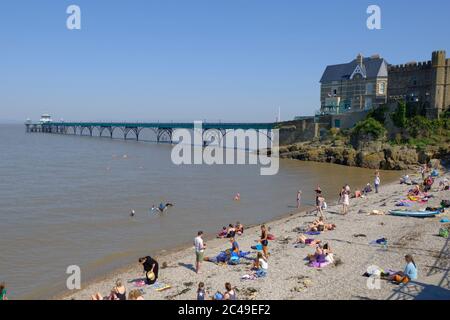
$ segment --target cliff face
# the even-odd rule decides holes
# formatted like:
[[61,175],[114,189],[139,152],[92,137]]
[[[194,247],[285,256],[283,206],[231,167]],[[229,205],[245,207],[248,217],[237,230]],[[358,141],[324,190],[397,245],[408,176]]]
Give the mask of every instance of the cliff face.
[[316,142],[306,142],[302,143],[280,147],[280,158],[287,158],[308,161],[324,162],[350,166],[354,166],[374,169],[393,170],[404,170],[416,167],[421,164],[427,164],[434,159],[441,159],[444,163],[450,159],[447,159],[450,150],[450,145],[447,150],[429,148],[431,149],[425,151],[421,151],[404,146],[393,146],[379,142],[367,143],[362,147],[356,150],[354,147],[337,142],[330,143]]

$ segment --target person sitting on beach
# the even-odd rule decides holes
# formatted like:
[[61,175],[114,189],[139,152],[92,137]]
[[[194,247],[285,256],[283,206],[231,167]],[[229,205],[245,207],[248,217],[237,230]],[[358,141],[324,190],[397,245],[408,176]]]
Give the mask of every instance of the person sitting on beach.
[[235,227],[231,224],[229,224],[229,225],[226,237],[229,238],[231,238],[235,237],[236,231]]
[[258,252],[255,261],[254,260],[253,265],[252,269],[253,269],[257,272],[264,272],[266,273],[268,269],[268,263],[261,252]]
[[8,300],[7,296],[7,292],[6,285],[3,281],[1,284],[0,282],[0,301],[4,300]]
[[323,248],[321,244],[317,244],[314,254],[308,254],[307,257],[310,262],[312,262],[317,261],[318,257],[319,257],[325,254],[324,253]]
[[416,185],[416,186],[408,191],[408,196],[416,196],[420,195],[420,189],[419,185]]
[[244,226],[238,221],[236,224],[235,228],[236,232],[236,234],[241,235],[244,233]]
[[146,281],[148,285],[152,285],[153,284],[157,281],[159,270],[159,263],[151,257],[150,256],[146,256],[146,257],[139,258],[139,262],[143,267],[144,272],[146,276]]
[[224,226],[220,232],[219,233],[217,237],[220,238],[224,238],[226,237],[228,232],[227,231],[227,227]]
[[128,297],[128,300],[144,300],[144,299],[140,290],[136,289],[132,290],[131,290]]
[[412,256],[410,255],[405,255],[405,260],[407,264],[403,272],[400,271],[389,277],[389,280],[393,281],[395,283],[399,284],[403,283],[407,283],[412,280],[416,280],[417,278],[418,270],[417,272],[417,267]]
[[231,250],[231,252],[233,252],[239,255],[239,253],[240,251],[238,242],[234,239],[236,238],[230,238],[230,240],[229,240],[232,245]]
[[317,245],[321,243],[321,240],[317,240],[308,238],[304,235],[302,233],[298,238],[296,244],[303,244],[311,246],[313,246]]
[[309,254],[307,257],[310,263],[311,262],[321,262],[319,263],[327,262],[331,263],[334,262],[333,253],[328,243],[327,243],[323,245],[319,244],[317,246],[314,254]]
[[235,289],[234,290],[229,282],[228,282],[226,283],[225,284],[225,288],[226,290],[223,296],[223,300],[237,300],[237,295]]
[[309,227],[309,231],[317,232],[320,231],[320,232],[325,231],[331,231],[337,228],[335,224],[328,224],[324,222],[324,218],[323,217],[319,217],[319,219],[315,220]]
[[96,294],[91,296],[91,300],[126,300],[126,289],[123,285],[121,280],[119,278],[116,282],[116,284],[112,289],[110,293],[110,295],[103,297],[100,293],[96,293]]
[[371,192],[372,192],[372,188],[370,183],[366,183],[368,184],[365,186],[363,190],[363,194],[366,195]]
[[324,224],[324,219],[322,216],[320,217],[312,222],[313,223],[309,226],[309,230],[312,231],[318,231],[319,226]]
[[434,182],[434,179],[430,176],[426,178],[423,183],[424,187],[424,192],[426,192],[430,191],[432,186]]

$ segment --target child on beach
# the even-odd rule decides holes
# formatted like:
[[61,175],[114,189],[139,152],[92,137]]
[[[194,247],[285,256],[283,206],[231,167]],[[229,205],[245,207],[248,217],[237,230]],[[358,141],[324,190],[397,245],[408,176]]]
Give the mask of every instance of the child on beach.
[[266,274],[268,269],[268,263],[261,252],[259,252],[258,251],[257,256],[253,264],[253,269],[258,273],[262,274],[262,273]]
[[379,193],[379,186],[381,182],[380,175],[380,174],[379,170],[376,170],[375,175],[374,183],[375,189],[375,193]]
[[239,221],[237,223],[236,221],[235,231],[236,229],[236,234],[241,235],[244,233],[244,227]]
[[342,195],[342,214],[345,215],[349,212],[348,211],[350,195],[349,191],[345,190],[344,191]]
[[267,229],[265,225],[262,225],[261,228],[261,233],[260,242],[262,246],[263,253],[266,259],[268,258],[268,234]]
[[395,283],[399,284],[404,283],[404,284],[417,279],[417,267],[412,256],[413,255],[407,255],[405,256],[405,260],[407,264],[403,272],[398,272],[391,276],[390,276],[389,280],[393,281]]
[[298,190],[297,195],[297,209],[300,209],[301,204],[301,200],[302,192],[301,190]]
[[205,300],[205,296],[206,292],[205,291],[204,284],[205,283],[201,282],[198,284],[197,295],[197,300]]

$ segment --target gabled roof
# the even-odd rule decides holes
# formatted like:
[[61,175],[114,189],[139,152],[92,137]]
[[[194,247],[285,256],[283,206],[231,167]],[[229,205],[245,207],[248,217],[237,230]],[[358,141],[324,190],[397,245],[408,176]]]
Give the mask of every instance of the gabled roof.
[[[348,80],[351,76],[355,70],[358,64],[356,59],[349,63],[327,66],[321,78],[320,83],[324,83],[333,81]],[[367,78],[388,77],[388,65],[385,59],[378,57],[373,58],[363,58],[363,69]]]

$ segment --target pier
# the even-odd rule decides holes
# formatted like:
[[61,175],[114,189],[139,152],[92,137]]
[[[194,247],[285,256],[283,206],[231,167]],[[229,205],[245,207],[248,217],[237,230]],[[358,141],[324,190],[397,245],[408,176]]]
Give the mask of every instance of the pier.
[[[184,123],[178,122],[145,122],[141,123],[135,122],[58,122],[40,122],[34,123],[28,120],[25,124],[27,132],[51,133],[55,134],[88,136],[107,137],[113,138],[113,134],[117,129],[122,133],[123,139],[127,140],[128,135],[132,133],[135,140],[139,141],[141,132],[145,129],[148,129],[155,133],[157,143],[162,142],[164,137],[166,137],[166,142],[173,143],[173,134],[175,130],[180,129],[194,130],[195,126],[195,122],[188,122]],[[209,133],[224,138],[228,132],[236,130],[254,130],[258,132],[263,132],[271,141],[272,132],[275,127],[276,123],[210,123],[206,122],[201,124],[202,128],[202,135],[204,142]]]

